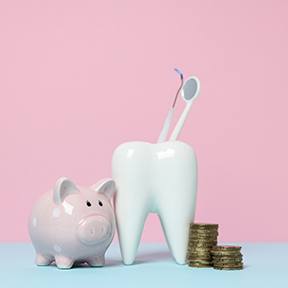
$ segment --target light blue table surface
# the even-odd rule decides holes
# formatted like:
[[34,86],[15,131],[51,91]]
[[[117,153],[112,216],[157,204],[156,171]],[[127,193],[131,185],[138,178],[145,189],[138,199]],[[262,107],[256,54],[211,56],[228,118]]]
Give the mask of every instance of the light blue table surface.
[[101,268],[77,267],[70,270],[59,270],[55,266],[37,267],[34,263],[34,252],[33,247],[29,244],[0,244],[0,287],[35,287],[39,288],[50,287],[61,287],[65,288],[76,287],[108,287],[186,287],[219,287],[223,288],[227,287],[231,288],[244,287],[273,287],[277,288],[282,287],[288,288],[288,244],[283,243],[267,244],[261,243],[257,244],[229,243],[236,245],[241,245],[245,266],[244,270],[236,271],[227,271],[215,270],[212,268],[191,268],[185,265],[178,265],[174,263],[165,244],[144,244],[142,243],[139,248],[136,261],[134,265],[126,266],[121,263],[120,251],[118,244],[113,244],[108,250],[106,256],[106,266]]

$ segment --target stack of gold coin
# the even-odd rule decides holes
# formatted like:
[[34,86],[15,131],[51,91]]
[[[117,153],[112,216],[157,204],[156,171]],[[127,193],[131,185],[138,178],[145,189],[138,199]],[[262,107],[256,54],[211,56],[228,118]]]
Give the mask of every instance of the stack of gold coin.
[[191,223],[190,226],[186,261],[189,266],[194,267],[208,267],[212,266],[211,248],[217,245],[218,228],[218,224],[193,223]]
[[240,253],[241,247],[239,246],[216,246],[211,250],[213,267],[214,269],[227,270],[236,270],[243,269],[242,256],[241,251]]

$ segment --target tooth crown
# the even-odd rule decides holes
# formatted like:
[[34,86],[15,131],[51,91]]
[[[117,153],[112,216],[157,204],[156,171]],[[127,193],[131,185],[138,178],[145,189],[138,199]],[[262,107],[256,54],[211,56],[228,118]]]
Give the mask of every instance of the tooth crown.
[[132,264],[134,260],[139,243],[145,220],[147,216],[150,212],[156,212],[159,216],[169,248],[177,263],[184,264],[186,255],[189,225],[194,220],[197,180],[197,167],[195,155],[193,150],[190,146],[183,142],[177,141],[170,141],[155,144],[144,142],[130,142],[120,145],[114,152],[112,162],[112,172],[117,188],[115,203],[116,219],[122,257],[125,264]]

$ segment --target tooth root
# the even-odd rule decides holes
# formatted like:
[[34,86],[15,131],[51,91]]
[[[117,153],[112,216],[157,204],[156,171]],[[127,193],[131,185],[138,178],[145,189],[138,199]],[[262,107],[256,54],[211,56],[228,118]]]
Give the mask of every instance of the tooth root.
[[175,260],[178,264],[185,264],[186,260],[186,255],[188,242],[189,230],[189,225],[193,220],[194,215],[192,206],[188,207],[186,203],[180,207],[176,208],[177,205],[170,203],[173,205],[167,205],[167,203],[163,203],[162,207],[159,207],[159,215],[162,227],[165,235],[166,241],[173,256]]
[[137,191],[133,191],[134,197],[126,197],[122,200],[121,196],[116,198],[115,207],[117,222],[117,227],[121,253],[124,264],[129,265],[133,263],[135,259],[140,240],[144,225],[145,220],[147,216],[147,211],[143,205],[144,204],[140,199],[142,198],[140,197],[136,200],[135,195],[142,195],[137,193]]

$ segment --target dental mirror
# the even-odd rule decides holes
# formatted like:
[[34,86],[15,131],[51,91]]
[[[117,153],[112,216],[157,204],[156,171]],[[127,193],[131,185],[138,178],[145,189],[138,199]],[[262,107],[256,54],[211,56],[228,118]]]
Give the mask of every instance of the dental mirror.
[[185,82],[181,91],[182,98],[183,98],[186,103],[186,107],[184,109],[171,135],[170,140],[176,140],[180,133],[182,129],[190,111],[192,104],[197,97],[199,93],[200,89],[200,83],[197,77],[192,76],[188,78]]
[[181,91],[181,95],[186,102],[192,99],[193,98],[197,97],[199,90],[199,80],[195,77],[189,77],[185,82]]

